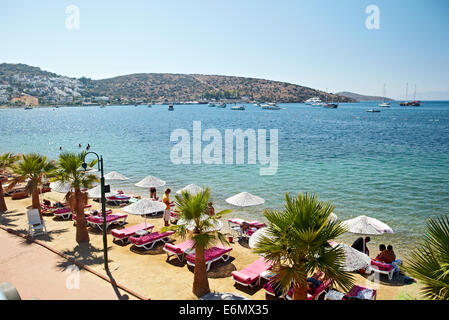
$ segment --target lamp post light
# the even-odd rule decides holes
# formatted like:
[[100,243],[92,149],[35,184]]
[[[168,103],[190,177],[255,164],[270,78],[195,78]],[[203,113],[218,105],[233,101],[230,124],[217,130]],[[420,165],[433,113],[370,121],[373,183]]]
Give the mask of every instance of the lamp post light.
[[103,158],[94,152],[87,152],[84,156],[82,166],[86,171],[87,167],[87,163],[85,161],[86,156],[89,154],[95,154],[98,160],[98,169],[101,173],[101,202],[103,222],[103,241],[104,263],[104,267],[107,272],[109,270],[108,265],[107,239],[106,208],[106,203],[105,194],[110,192],[110,185],[105,185],[104,173]]

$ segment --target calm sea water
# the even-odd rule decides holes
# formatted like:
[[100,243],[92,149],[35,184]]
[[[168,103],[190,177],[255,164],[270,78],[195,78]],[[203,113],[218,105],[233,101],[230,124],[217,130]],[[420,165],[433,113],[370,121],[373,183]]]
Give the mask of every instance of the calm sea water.
[[[32,110],[16,109],[0,109],[0,152],[38,152],[56,159],[61,145],[64,151],[79,151],[78,143],[91,145],[91,150],[103,155],[106,172],[116,170],[128,176],[131,180],[118,185],[126,191],[146,195],[148,191],[133,185],[147,175],[153,175],[167,181],[172,190],[177,190],[191,183],[211,187],[216,208],[234,208],[233,215],[254,219],[262,219],[263,208],[282,208],[285,193],[316,192],[322,200],[331,200],[336,207],[334,212],[343,220],[363,214],[377,218],[391,226],[397,233],[375,237],[374,245],[381,242],[396,244],[397,251],[405,251],[412,247],[422,235],[426,218],[432,215],[447,214],[449,209],[449,102],[426,102],[420,108],[394,106],[379,113],[366,113],[378,103],[341,104],[337,110],[298,104],[281,104],[282,110],[276,111],[263,110],[248,104],[245,111],[211,108],[206,105],[181,106],[175,105],[175,112],[169,112],[166,106],[109,106],[105,108],[93,107],[36,108]],[[225,129],[279,129],[279,167],[276,175],[259,176],[260,165],[207,165],[203,164],[177,165],[170,163],[170,152],[175,143],[170,141],[170,133],[177,128],[187,129],[191,133],[194,120],[202,121],[202,129],[216,128],[224,135]],[[242,191],[247,191],[262,197],[267,201],[264,205],[243,210],[226,205],[224,199]],[[347,234],[343,237],[350,241],[356,236]]]

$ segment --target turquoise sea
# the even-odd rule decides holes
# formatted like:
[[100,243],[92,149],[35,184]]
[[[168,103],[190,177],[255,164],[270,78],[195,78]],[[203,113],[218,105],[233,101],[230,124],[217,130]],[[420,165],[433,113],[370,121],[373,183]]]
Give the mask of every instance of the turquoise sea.
[[[366,110],[376,107],[377,103],[340,104],[339,109],[328,109],[300,104],[279,104],[284,109],[276,111],[263,110],[248,104],[245,111],[232,111],[228,109],[210,108],[206,105],[175,105],[175,111],[169,112],[166,105],[140,106],[75,107],[20,109],[0,109],[0,152],[38,152],[56,159],[62,146],[63,151],[81,151],[77,144],[91,145],[91,150],[103,155],[106,172],[115,170],[128,176],[131,180],[118,185],[127,192],[147,195],[147,191],[133,185],[148,174],[161,178],[175,191],[191,183],[211,187],[216,209],[229,208],[234,210],[232,215],[252,219],[262,219],[263,208],[282,208],[285,193],[317,192],[321,200],[331,200],[336,208],[334,212],[342,219],[349,219],[362,214],[377,218],[388,224],[395,230],[395,234],[372,237],[371,251],[375,252],[378,243],[394,244],[398,255],[412,248],[422,235],[427,216],[449,213],[449,102],[424,102],[421,107],[401,107],[395,103],[391,108],[380,108],[382,113],[367,113]],[[195,120],[202,122],[202,130],[215,127],[224,136],[225,129],[279,129],[279,168],[274,176],[259,176],[260,164],[226,165],[209,165],[203,164],[175,165],[170,160],[170,151],[176,143],[170,141],[170,133],[176,129],[187,129],[192,135],[192,125]],[[226,204],[223,199],[245,190],[266,199],[265,205],[242,210]],[[357,236],[348,234],[343,237],[349,242]]]

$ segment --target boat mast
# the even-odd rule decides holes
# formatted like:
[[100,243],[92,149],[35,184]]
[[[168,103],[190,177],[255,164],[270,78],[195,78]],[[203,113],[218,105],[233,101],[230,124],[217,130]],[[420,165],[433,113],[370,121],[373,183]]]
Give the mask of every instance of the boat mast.
[[416,85],[415,83],[414,97],[414,99],[412,100],[416,101]]
[[406,84],[406,90],[405,101],[407,101],[408,95],[408,81]]

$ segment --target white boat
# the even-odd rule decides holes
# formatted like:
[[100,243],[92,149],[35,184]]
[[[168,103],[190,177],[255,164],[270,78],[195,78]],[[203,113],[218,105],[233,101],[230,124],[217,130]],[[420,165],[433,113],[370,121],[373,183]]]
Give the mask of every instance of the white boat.
[[386,93],[386,86],[384,83],[383,92],[384,101],[377,106],[380,107],[391,107],[391,103],[389,103],[385,101]]
[[310,98],[304,102],[306,103],[304,104],[313,105],[321,105],[322,103],[321,99],[317,97],[312,97],[314,98]]
[[213,103],[209,103],[209,105],[207,106],[211,107],[215,107],[217,106]]
[[372,109],[368,110],[366,112],[378,113],[382,112],[380,110]]
[[281,108],[275,103],[267,103],[262,105],[261,104],[261,108],[265,110],[280,110]]
[[29,110],[34,109],[30,106],[28,106],[24,107],[25,110]]
[[218,108],[226,108],[227,104],[226,106],[226,103],[221,103],[215,106]]
[[229,109],[233,110],[245,110],[245,108],[242,104],[241,106],[234,106]]
[[168,111],[174,111],[174,107],[172,104],[170,106],[169,104]]

